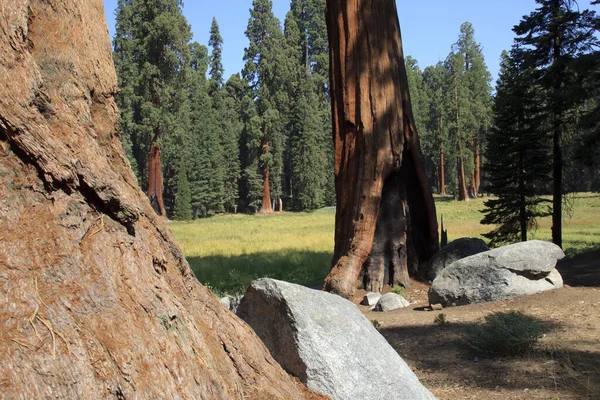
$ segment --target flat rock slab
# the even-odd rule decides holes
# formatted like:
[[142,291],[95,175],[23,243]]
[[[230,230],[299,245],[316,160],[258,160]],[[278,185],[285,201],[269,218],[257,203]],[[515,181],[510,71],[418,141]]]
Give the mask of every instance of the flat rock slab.
[[324,292],[316,291],[297,285],[265,278],[252,282],[245,294],[238,309],[238,315],[248,323],[263,341],[275,359],[291,374],[296,376],[312,390],[329,395],[335,400],[353,400],[357,399],[384,400],[392,399],[405,400],[434,399],[433,395],[421,384],[416,376],[398,354],[353,303],[339,296]]
[[410,303],[402,296],[395,293],[387,293],[380,298],[375,307],[374,311],[380,311],[385,312],[390,311],[401,308],[409,307]]
[[363,298],[363,299],[360,304],[362,305],[371,306],[375,306],[379,300],[383,296],[379,293],[375,292],[368,292]]
[[482,252],[490,250],[483,240],[476,238],[460,238],[451,242],[435,254],[430,261],[426,274],[428,279],[432,281],[440,274],[442,270],[456,261]]
[[429,292],[429,299],[430,305],[440,303],[444,306],[452,306],[493,301],[499,301],[525,295],[533,294],[562,287],[563,283],[561,276],[555,268],[557,261],[565,256],[559,247],[549,242],[539,241],[530,241],[510,245],[484,252],[456,261],[442,271],[433,282]]

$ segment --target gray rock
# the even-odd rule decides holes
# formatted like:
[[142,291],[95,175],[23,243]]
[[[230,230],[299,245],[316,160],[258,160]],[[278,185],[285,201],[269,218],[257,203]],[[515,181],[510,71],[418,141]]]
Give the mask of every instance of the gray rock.
[[220,299],[221,304],[222,304],[227,308],[233,312],[236,313],[241,300],[244,296],[238,296],[236,297],[228,295]]
[[363,298],[363,299],[360,304],[368,306],[375,306],[379,300],[382,296],[380,293],[374,292],[368,292]]
[[385,312],[394,310],[400,308],[404,308],[410,306],[410,303],[403,297],[395,293],[390,292],[382,296],[375,307],[375,311],[381,311]]
[[484,241],[478,238],[461,238],[451,242],[434,255],[430,261],[427,269],[426,276],[432,282],[442,270],[457,260],[490,250]]
[[251,326],[283,368],[306,384],[310,390],[330,395],[334,400],[366,399],[381,400],[396,399],[403,400],[434,399],[433,395],[423,387],[416,376],[398,354],[380,334],[354,304],[343,298],[329,293],[316,291],[297,285],[265,278],[253,282],[246,292],[238,309],[238,315]]
[[445,306],[460,305],[492,301],[499,301],[562,287],[563,282],[559,272],[554,268],[558,260],[565,256],[559,247],[549,242],[539,241],[530,241],[510,245],[484,252],[456,261],[442,271],[433,282],[429,292],[429,304],[441,303]]

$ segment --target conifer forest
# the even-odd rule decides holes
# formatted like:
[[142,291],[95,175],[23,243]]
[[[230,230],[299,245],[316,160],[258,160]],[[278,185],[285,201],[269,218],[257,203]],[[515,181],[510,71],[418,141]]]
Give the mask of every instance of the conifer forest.
[[[191,29],[182,12],[182,0],[120,0],[117,7],[113,53],[120,89],[117,99],[121,114],[120,127],[123,146],[139,182],[159,214],[182,221],[226,213],[271,213],[279,211],[306,211],[336,205],[329,69],[330,63],[324,0],[293,0],[283,23],[274,16],[271,0],[253,0],[246,31],[248,43],[243,54],[244,69],[226,78],[222,62],[223,41],[217,20],[213,18],[208,44],[191,41]],[[432,193],[464,201],[481,196],[488,197],[482,223],[492,225],[488,238],[496,245],[525,239],[538,217],[553,215],[553,242],[561,244],[561,216],[568,211],[568,193],[600,190],[598,146],[600,141],[600,86],[599,19],[595,12],[578,6],[573,0],[536,0],[536,8],[519,21],[515,21],[513,46],[504,52],[501,60],[485,60],[477,34],[469,21],[456,28],[456,37],[445,58],[434,65],[424,66],[408,54],[405,61],[413,113]],[[493,82],[487,67],[491,62],[502,65],[497,82]]]

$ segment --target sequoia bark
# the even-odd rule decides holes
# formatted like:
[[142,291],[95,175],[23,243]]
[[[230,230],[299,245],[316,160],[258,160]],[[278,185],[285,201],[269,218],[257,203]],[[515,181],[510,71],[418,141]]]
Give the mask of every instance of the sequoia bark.
[[435,207],[429,186],[412,112],[402,49],[400,30],[395,2],[384,0],[360,0],[349,2],[342,0],[328,0],[327,5],[327,20],[330,48],[330,78],[332,103],[337,205],[334,255],[331,269],[323,288],[349,298],[358,286],[376,289],[386,284],[408,283],[408,272],[435,253],[438,247]]
[[198,283],[163,219],[157,217],[144,193],[140,189],[122,149],[117,127],[119,115],[113,98],[117,83],[102,0],[2,0],[0,18],[0,201],[0,316],[1,392],[15,398],[68,398],[87,399],[110,398],[174,398],[219,399],[289,399],[324,398],[309,392],[276,363],[251,329],[222,305],[210,291]]

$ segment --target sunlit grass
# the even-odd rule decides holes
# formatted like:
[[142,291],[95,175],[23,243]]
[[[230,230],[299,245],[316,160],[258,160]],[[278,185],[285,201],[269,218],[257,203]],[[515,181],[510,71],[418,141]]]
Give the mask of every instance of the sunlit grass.
[[[575,255],[587,251],[600,248],[600,195],[591,193],[580,193],[568,197],[569,211],[563,220],[563,247],[567,255]],[[462,237],[482,237],[482,234],[490,231],[492,227],[488,225],[481,225],[480,222],[483,217],[482,211],[484,207],[485,198],[481,198],[464,202],[451,201],[437,198],[436,205],[438,219],[443,216],[444,222],[444,227],[448,232],[449,241]],[[551,217],[546,217],[538,220],[538,229],[529,233],[529,239],[551,240]]]
[[[335,211],[332,207],[309,213],[285,213],[268,216],[226,215],[189,222],[171,222],[170,226],[200,282],[211,286],[216,293],[241,293],[252,279],[265,276],[294,282],[308,286],[319,286],[328,272],[333,251]],[[563,221],[563,236],[565,252],[570,256],[600,247],[600,198],[597,194],[581,193],[572,199],[572,214]],[[450,241],[462,237],[480,237],[492,227],[480,224],[485,199],[478,199],[465,202],[459,202],[446,198],[436,198],[438,220],[442,216]],[[530,239],[551,240],[551,218],[540,219],[538,231],[530,233]]]

